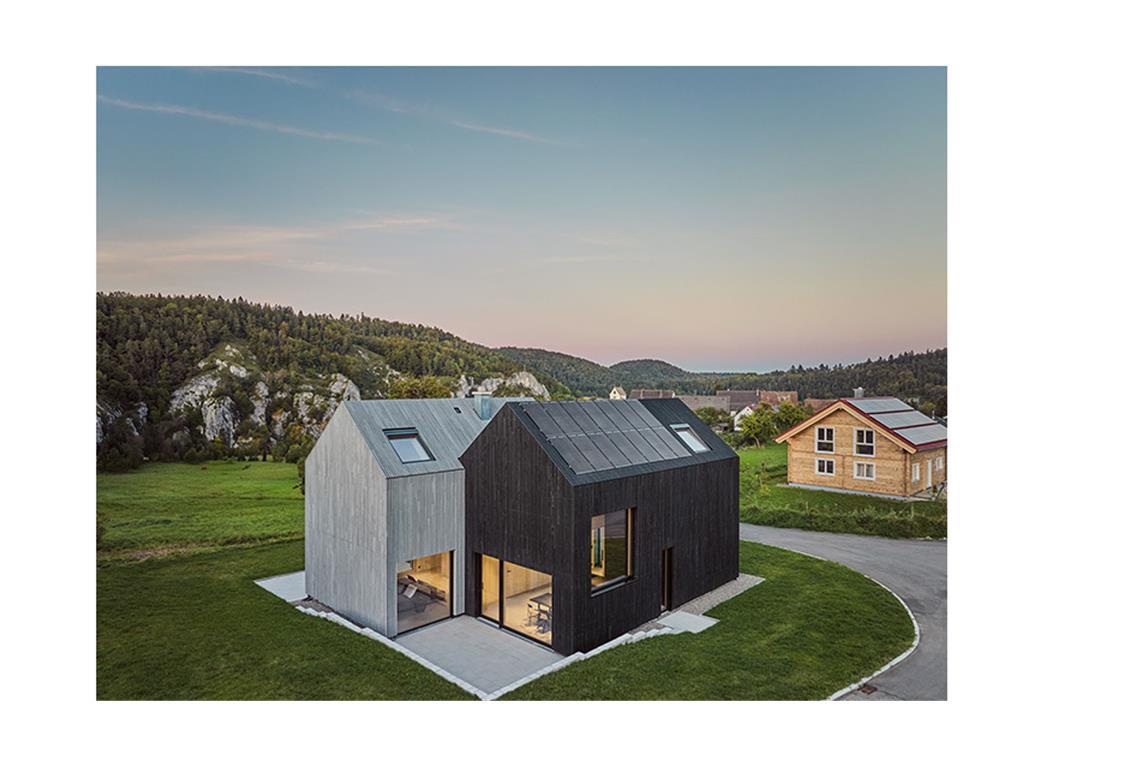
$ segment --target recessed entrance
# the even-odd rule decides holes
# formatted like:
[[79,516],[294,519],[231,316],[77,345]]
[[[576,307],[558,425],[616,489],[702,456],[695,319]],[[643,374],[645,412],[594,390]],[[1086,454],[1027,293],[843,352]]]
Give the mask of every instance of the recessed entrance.
[[553,613],[552,580],[550,575],[524,566],[504,561],[488,555],[481,555],[481,616],[497,623],[501,626],[550,646],[552,641]]

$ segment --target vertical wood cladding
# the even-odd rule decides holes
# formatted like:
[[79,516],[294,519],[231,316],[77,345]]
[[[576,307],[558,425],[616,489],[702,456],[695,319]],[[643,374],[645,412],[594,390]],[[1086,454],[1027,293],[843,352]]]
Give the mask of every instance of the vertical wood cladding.
[[[481,586],[479,554],[487,554],[550,574],[553,579],[553,649],[565,654],[591,649],[660,615],[662,549],[673,547],[673,607],[736,578],[739,564],[739,468],[735,456],[573,486],[558,470],[510,406],[501,411],[460,458],[466,471],[467,610],[478,611]],[[594,596],[590,582],[590,517],[635,507],[633,579]]]
[[[929,458],[945,457],[946,447],[910,454],[876,429],[875,456],[855,456],[855,430],[872,428],[869,424],[845,410],[840,409],[788,439],[787,443],[788,483],[817,486],[893,496],[911,495],[926,488],[925,461]],[[815,452],[817,427],[833,428],[834,432],[834,452]],[[875,480],[855,478],[855,462],[867,462],[875,465]],[[819,474],[816,469],[817,458],[834,461],[834,475]],[[913,482],[911,465],[918,461],[923,468],[919,483]],[[945,479],[945,471],[932,472],[934,485],[940,483]]]

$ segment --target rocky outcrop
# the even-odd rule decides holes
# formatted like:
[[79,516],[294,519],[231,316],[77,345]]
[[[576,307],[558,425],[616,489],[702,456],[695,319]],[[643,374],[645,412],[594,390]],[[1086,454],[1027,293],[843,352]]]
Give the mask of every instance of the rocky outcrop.
[[[293,389],[270,391],[269,377],[262,377],[253,357],[238,346],[226,344],[196,366],[203,370],[173,391],[170,402],[171,412],[184,415],[196,410],[200,412],[202,423],[197,429],[207,441],[219,440],[227,446],[250,441],[249,433],[238,441],[238,429],[246,419],[245,431],[267,428],[270,439],[279,440],[286,436],[291,426],[299,425],[306,434],[313,438],[319,435],[342,400],[361,399],[360,389],[352,380],[340,373],[313,376],[302,381]],[[242,388],[253,409],[246,407],[244,417],[232,395],[235,388]],[[101,417],[97,436],[101,441],[103,421]],[[267,413],[272,405],[273,411],[267,421]]]
[[125,412],[120,407],[97,401],[96,443],[101,444],[106,437],[109,429],[118,419],[123,418],[132,435],[137,436],[141,434],[142,428],[147,419],[149,411],[147,404],[140,403],[130,408]]
[[475,392],[484,392],[493,393],[504,385],[512,385],[524,387],[531,397],[541,399],[549,399],[549,393],[546,387],[531,373],[527,371],[519,371],[507,377],[495,377],[487,378],[477,384],[473,384],[466,376],[461,377],[458,386],[458,395],[467,396]]

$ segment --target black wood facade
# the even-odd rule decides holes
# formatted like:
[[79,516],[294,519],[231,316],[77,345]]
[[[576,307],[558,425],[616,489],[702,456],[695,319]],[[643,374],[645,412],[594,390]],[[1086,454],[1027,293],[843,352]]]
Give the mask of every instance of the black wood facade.
[[[670,549],[672,574],[668,585],[673,608],[736,578],[739,564],[739,468],[737,456],[676,399],[644,403],[666,425],[679,421],[698,429],[711,450],[704,454],[650,466],[629,467],[585,478],[573,477],[516,404],[506,404],[460,458],[466,473],[466,609],[476,615],[481,606],[481,555],[486,554],[552,575],[552,647],[563,654],[590,650],[660,615],[663,584],[663,551]],[[590,528],[591,516],[634,508],[632,578],[596,594],[592,588],[590,574]]]

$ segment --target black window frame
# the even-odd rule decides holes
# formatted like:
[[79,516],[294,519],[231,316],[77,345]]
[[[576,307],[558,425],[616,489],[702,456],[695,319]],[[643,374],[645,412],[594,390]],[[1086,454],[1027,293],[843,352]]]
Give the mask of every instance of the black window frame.
[[[405,427],[403,428],[392,428],[383,430],[386,439],[399,460],[402,464],[415,464],[432,461],[436,461],[434,455],[426,443],[423,437],[415,427]],[[393,440],[405,439],[414,438],[425,453],[427,458],[423,459],[405,460],[396,446],[392,445]]]
[[[711,450],[708,445],[692,426],[690,423],[675,423],[670,425],[670,429],[677,438],[691,453],[696,454],[706,453]],[[693,448],[690,442],[680,435],[681,430],[688,432],[703,448],[699,451]]]
[[[636,508],[630,507],[625,509],[626,535],[626,570],[625,574],[596,585],[592,584],[592,578],[587,575],[587,581],[590,585],[590,596],[596,596],[602,594],[633,581],[635,577],[635,546]],[[588,544],[592,542],[592,534],[594,529],[592,525],[593,517],[604,516],[620,510],[611,510],[613,511],[591,516],[591,523]]]

